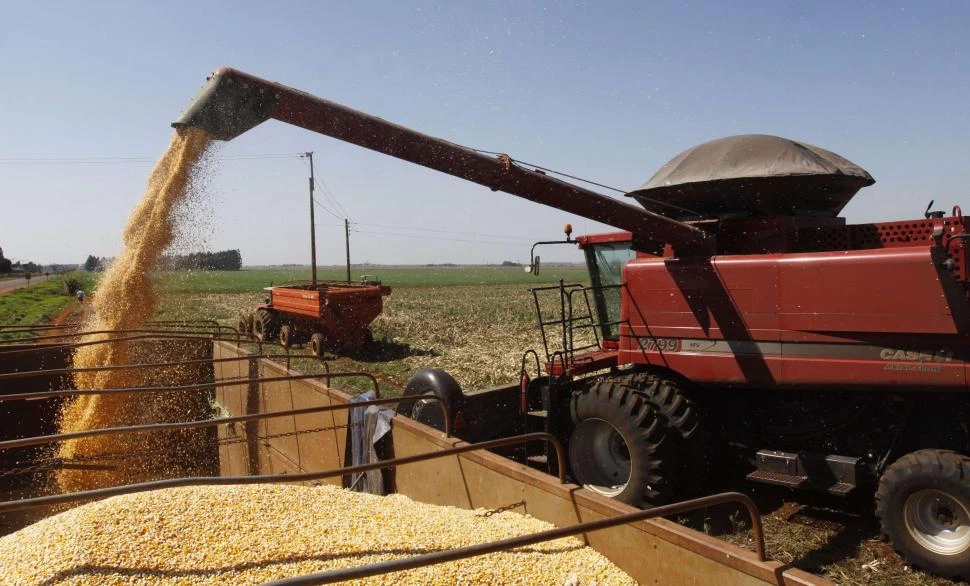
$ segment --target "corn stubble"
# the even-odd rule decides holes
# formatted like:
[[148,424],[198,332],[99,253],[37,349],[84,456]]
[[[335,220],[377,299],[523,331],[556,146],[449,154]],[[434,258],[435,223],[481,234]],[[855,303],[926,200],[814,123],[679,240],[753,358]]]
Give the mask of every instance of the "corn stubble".
[[[136,329],[152,317],[156,309],[156,297],[149,274],[174,237],[175,211],[193,190],[199,173],[205,169],[204,158],[212,139],[199,129],[186,129],[175,132],[168,148],[151,173],[145,195],[132,214],[124,232],[124,249],[102,278],[93,301],[91,317],[84,327],[90,331]],[[58,453],[59,458],[106,466],[60,470],[57,481],[61,490],[67,492],[140,481],[177,472],[183,459],[179,446],[192,439],[185,434],[155,435],[104,436],[64,442]],[[167,393],[158,395],[95,395],[81,396],[66,404],[61,414],[59,428],[62,433],[99,428],[184,419],[199,411],[199,393]],[[75,374],[75,387],[81,389],[126,388],[163,383],[168,385],[183,383],[192,378],[192,373],[155,369],[149,374],[149,370],[118,370]],[[158,361],[157,350],[146,345],[120,341],[79,347],[73,357],[73,366],[80,368]],[[99,463],[98,457],[118,453],[154,455],[117,461],[107,458]],[[110,334],[92,334],[83,341],[107,340]]]
[[[258,485],[246,486],[178,488],[116,497],[82,506],[44,520],[0,540],[0,565],[11,584],[49,583],[55,575],[57,584],[251,584],[284,577],[362,565],[532,533],[551,528],[546,522],[508,511],[484,518],[469,510],[418,503],[399,495],[380,497],[328,486]],[[624,585],[636,582],[577,538],[566,538],[507,551],[357,581],[353,584],[487,584]]]

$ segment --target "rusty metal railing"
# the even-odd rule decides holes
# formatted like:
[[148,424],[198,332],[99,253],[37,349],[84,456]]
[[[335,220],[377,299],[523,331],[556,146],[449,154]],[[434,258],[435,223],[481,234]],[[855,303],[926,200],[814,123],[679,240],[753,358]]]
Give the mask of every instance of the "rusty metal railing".
[[628,524],[645,520],[679,514],[716,505],[732,503],[741,505],[746,508],[751,519],[757,559],[762,562],[767,560],[761,517],[754,502],[746,495],[736,492],[727,492],[602,519],[491,542],[381,562],[353,568],[346,568],[267,582],[262,586],[300,586],[326,584],[364,578],[478,556]]
[[130,387],[97,389],[65,389],[0,395],[0,403],[22,400],[34,400],[86,395],[113,394],[143,394],[200,390],[209,390],[213,388],[253,383],[283,382],[293,380],[304,380],[322,378],[344,378],[357,377],[368,378],[371,382],[376,395],[380,397],[379,384],[374,375],[364,372],[330,372],[323,374],[304,374],[273,377],[255,377],[239,378],[187,385],[167,386]]
[[[37,377],[43,377],[63,375],[70,375],[81,373],[126,370],[133,370],[211,364],[216,364],[247,361],[257,359],[287,358],[300,359],[319,360],[313,355],[296,355],[288,356],[284,354],[248,354],[240,356],[217,358],[208,358],[177,361],[169,361],[90,367],[69,367],[54,369],[46,369],[5,373],[0,373],[0,381]],[[328,374],[321,374],[325,378]],[[328,368],[326,363],[321,363]]]
[[[222,333],[205,330],[194,332],[189,332],[182,330],[156,330],[148,329],[126,330],[112,330],[101,332],[88,331],[71,334],[53,336],[26,338],[14,340],[0,340],[0,351],[6,357],[20,354],[53,352],[74,350],[80,347],[129,342],[188,340],[211,340],[255,344],[257,353],[249,357],[264,358],[276,361],[284,360],[288,371],[292,360],[303,359],[314,359],[329,371],[326,357],[320,357],[310,354],[295,354],[288,348],[265,342],[239,333],[233,328],[226,326],[218,326],[230,332],[228,336]],[[74,342],[35,345],[38,340],[66,337],[72,338],[83,335],[103,333],[137,333],[120,337],[112,336],[96,340],[86,340]],[[264,353],[264,345],[270,348],[279,348],[284,351],[280,353]],[[30,326],[35,329],[48,329],[40,326]],[[29,344],[30,348],[19,348]]]
[[[154,334],[168,339],[169,335],[178,336],[186,336],[195,339],[207,339],[211,337],[218,339],[235,339],[240,335],[234,329],[228,328],[228,338],[220,330],[202,329],[197,330],[187,329],[141,328],[131,328],[129,329],[94,330],[85,330],[39,336],[28,338],[8,340],[0,340],[0,345],[16,346],[25,342],[36,343],[51,340],[58,340],[68,338],[77,338],[87,336],[115,336],[119,334]],[[104,342],[125,341],[126,337],[110,337],[97,341]]]
[[[252,414],[186,422],[135,425],[110,428],[102,428],[73,432],[0,441],[0,451],[33,446],[44,445],[97,436],[201,428],[287,416],[293,416],[358,408],[365,408],[370,406],[391,404],[411,399],[408,397],[393,397],[358,402]],[[452,426],[451,418],[444,400],[436,396],[430,395],[422,398],[436,400],[444,415],[445,436],[450,437]]]
[[307,482],[381,469],[390,469],[399,466],[479,450],[486,450],[533,441],[548,441],[554,445],[560,462],[559,479],[561,484],[565,484],[563,447],[553,435],[537,432],[471,444],[426,453],[318,472],[252,476],[229,476],[191,477],[161,480],[63,494],[0,502],[0,514],[70,503],[83,502],[114,496],[167,488],[209,485],[244,485],[289,482]]

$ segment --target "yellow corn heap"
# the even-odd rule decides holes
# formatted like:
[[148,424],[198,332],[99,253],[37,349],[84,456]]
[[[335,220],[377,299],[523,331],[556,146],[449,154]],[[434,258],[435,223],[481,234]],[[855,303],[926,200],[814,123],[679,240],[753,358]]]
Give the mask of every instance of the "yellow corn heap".
[[[532,533],[553,527],[547,523],[509,511],[486,517],[475,511],[417,503],[401,495],[381,497],[347,491],[333,486],[255,485],[181,488],[119,496],[82,506],[49,518],[0,539],[0,563],[2,584],[249,584],[333,569],[346,568]],[[365,579],[353,584],[494,584],[607,585],[636,583],[627,575],[576,538],[566,538],[512,550]]]

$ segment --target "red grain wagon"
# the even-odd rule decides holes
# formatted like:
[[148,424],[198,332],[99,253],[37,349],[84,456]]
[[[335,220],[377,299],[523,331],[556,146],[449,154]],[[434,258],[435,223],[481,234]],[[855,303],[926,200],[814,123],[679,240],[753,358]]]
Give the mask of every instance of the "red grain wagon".
[[392,288],[366,278],[360,283],[330,281],[267,287],[270,297],[253,312],[240,316],[239,329],[263,341],[277,340],[285,347],[308,342],[312,354],[322,356],[325,349],[346,350],[358,350],[372,339],[369,326],[382,310],[384,296],[390,294]]

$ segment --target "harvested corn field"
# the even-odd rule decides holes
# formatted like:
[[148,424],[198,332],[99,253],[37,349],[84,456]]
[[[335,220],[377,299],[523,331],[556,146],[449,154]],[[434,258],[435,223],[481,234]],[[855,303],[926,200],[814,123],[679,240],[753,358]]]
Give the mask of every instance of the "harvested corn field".
[[[226,584],[259,583],[272,579],[355,566],[533,533],[551,528],[550,524],[509,511],[485,517],[480,512],[416,503],[401,495],[379,497],[326,486],[261,485],[249,486],[181,488],[116,497],[79,507],[0,539],[0,566],[13,584]],[[632,579],[576,538],[567,538],[508,551],[371,578],[356,584],[488,584],[613,585],[634,584]]]
[[[380,375],[391,395],[401,390],[415,370],[423,368],[442,368],[452,374],[464,388],[469,390],[504,384],[518,377],[522,352],[532,347],[542,352],[542,339],[537,327],[533,299],[526,285],[510,283],[522,273],[518,270],[494,269],[493,282],[479,285],[434,286],[433,281],[427,286],[407,286],[408,280],[416,281],[427,269],[416,267],[409,269],[396,268],[385,282],[395,289],[385,300],[383,313],[372,324],[374,344],[364,352],[333,356],[333,370],[365,370]],[[184,284],[180,288],[169,291],[160,301],[158,319],[215,319],[224,325],[232,326],[240,312],[255,305],[265,296],[264,292],[237,293],[231,292],[201,293]],[[272,271],[246,270],[236,278],[254,280],[259,273],[265,274],[264,285],[272,280]],[[570,268],[561,272],[572,283],[587,280],[581,272]],[[532,286],[546,286],[556,274],[550,269],[549,274],[537,279]],[[163,287],[173,285],[182,275],[163,276]],[[447,281],[450,275],[440,272],[438,278]],[[450,269],[450,273],[460,273],[465,269]],[[548,312],[554,304],[550,303],[543,306]],[[301,368],[311,369],[311,364],[301,364]],[[375,269],[381,276],[385,271]],[[299,354],[305,349],[294,349]]]

